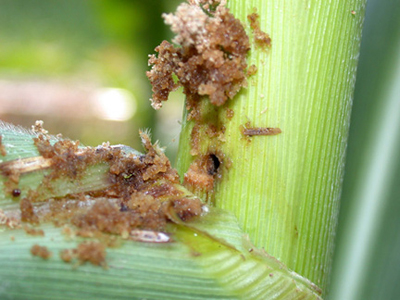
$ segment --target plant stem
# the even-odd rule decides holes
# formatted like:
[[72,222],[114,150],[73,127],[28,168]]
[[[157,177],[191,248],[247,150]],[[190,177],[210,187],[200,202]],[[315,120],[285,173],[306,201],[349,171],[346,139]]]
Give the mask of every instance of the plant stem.
[[[330,272],[340,195],[353,91],[365,4],[365,0],[306,1],[294,0],[230,0],[228,5],[234,15],[241,20],[252,39],[247,16],[256,10],[260,17],[260,28],[272,37],[271,49],[263,50],[256,47],[253,42],[248,62],[257,66],[258,72],[249,78],[248,88],[243,90],[232,100],[215,110],[219,124],[225,126],[224,141],[216,143],[205,135],[200,135],[201,154],[206,154],[211,145],[224,154],[231,166],[220,169],[221,178],[214,183],[213,200],[216,206],[232,211],[238,217],[239,222],[256,246],[265,248],[268,253],[276,257],[290,268],[314,282],[325,290]],[[193,124],[184,120],[177,165],[181,174],[185,173],[194,158],[190,153],[190,137]],[[282,131],[280,135],[244,137],[240,130],[240,126],[248,126],[253,127],[279,127]],[[227,119],[227,109],[233,109],[234,115],[231,119]]]

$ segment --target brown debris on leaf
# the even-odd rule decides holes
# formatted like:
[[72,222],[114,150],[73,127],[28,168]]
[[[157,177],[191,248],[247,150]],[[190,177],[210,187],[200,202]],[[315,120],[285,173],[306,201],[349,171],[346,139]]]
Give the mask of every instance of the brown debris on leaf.
[[80,243],[76,249],[66,249],[60,252],[60,257],[64,262],[71,263],[74,259],[78,259],[80,264],[84,264],[85,262],[89,262],[94,265],[106,267],[106,248],[103,244],[99,242],[95,242],[91,241],[92,242],[86,242]]
[[[199,96],[208,95],[212,104],[219,106],[224,104],[228,99],[232,99],[242,87],[246,85],[246,55],[250,49],[249,40],[241,23],[229,11],[225,6],[225,1],[190,1],[190,4],[184,3],[179,6],[175,14],[163,14],[165,21],[176,35],[173,41],[181,47],[176,47],[165,40],[155,49],[159,56],[149,55],[149,64],[153,68],[146,74],[153,87],[152,107],[159,109],[162,105],[162,101],[166,101],[170,92],[176,89],[179,85],[183,86],[185,94],[189,97],[195,95]],[[177,77],[176,84],[173,75]]]
[[250,66],[247,71],[247,76],[251,76],[255,74],[256,74],[258,69],[257,70],[256,64],[255,66],[254,64]]
[[47,249],[47,247],[43,246],[41,246],[36,244],[31,247],[30,251],[32,255],[40,257],[43,259],[47,260],[48,259],[52,256],[52,252]]
[[[175,204],[183,202],[186,196],[179,188],[179,177],[160,147],[156,144],[152,145],[148,135],[141,132],[142,141],[147,153],[143,155],[131,153],[127,154],[118,147],[113,147],[106,144],[96,148],[79,148],[79,143],[68,140],[61,140],[52,145],[46,136],[41,134],[33,140],[43,158],[50,160],[49,164],[51,171],[44,178],[41,186],[51,183],[54,179],[65,178],[79,182],[88,166],[101,163],[109,165],[109,170],[107,188],[103,190],[89,191],[89,195],[98,199],[94,204],[88,205],[83,210],[82,205],[74,206],[61,201],[51,202],[49,206],[51,220],[67,219],[74,225],[86,231],[90,230],[126,236],[126,234],[136,228],[141,228],[153,230],[160,230],[164,228],[168,220],[167,207],[177,207],[176,211],[179,215],[196,216],[201,214],[201,202],[198,198],[190,199],[189,203],[193,203],[193,207],[187,206],[191,213],[181,212],[182,208]],[[36,201],[37,192],[31,190],[27,198],[21,199],[21,221],[38,224],[39,218],[35,213],[32,203]],[[85,197],[81,194],[68,196],[72,199],[80,199],[81,204],[85,202]]]
[[36,229],[32,227],[26,226],[24,226],[23,229],[25,230],[26,234],[34,236],[43,236],[45,235],[43,230],[41,229]]
[[256,45],[264,50],[271,47],[271,39],[269,35],[261,30],[260,25],[259,19],[259,15],[255,12],[247,16],[250,23],[250,27],[252,28],[254,36],[254,41]]
[[[202,214],[203,205],[200,199],[192,195],[180,185],[177,171],[172,168],[168,159],[157,144],[152,144],[148,135],[142,132],[140,133],[146,153],[142,154],[122,145],[112,146],[105,144],[95,148],[89,147],[79,147],[79,142],[68,140],[53,140],[42,127],[42,123],[37,123],[35,130],[39,131],[38,135],[32,139],[41,156],[20,159],[0,163],[0,173],[13,182],[15,188],[26,196],[20,200],[20,208],[15,216],[0,210],[0,224],[12,227],[20,226],[21,222],[35,224],[52,222],[57,226],[74,226],[74,236],[93,237],[101,241],[102,246],[92,243],[82,244],[76,249],[66,251],[60,255],[66,261],[76,258],[82,262],[88,261],[97,265],[104,265],[105,255],[104,247],[118,245],[117,237],[128,240],[133,233],[132,239],[138,241],[153,241],[144,234],[147,238],[140,239],[140,232],[154,232],[156,237],[153,242],[164,242],[172,240],[159,237],[156,233],[164,231],[168,222],[187,221]],[[69,194],[58,190],[58,184],[73,182],[75,186],[81,188],[82,179],[87,178],[89,166],[102,165],[102,174],[94,186],[88,185],[86,190]],[[20,177],[33,172],[40,172],[45,170],[43,179],[35,190],[23,190],[18,186]],[[40,229],[24,226],[25,232],[34,235],[45,235]]]
[[31,201],[27,198],[23,198],[20,202],[21,220],[23,222],[25,222],[33,224],[37,224],[39,223],[39,219],[37,215],[35,214],[34,209],[34,208]]

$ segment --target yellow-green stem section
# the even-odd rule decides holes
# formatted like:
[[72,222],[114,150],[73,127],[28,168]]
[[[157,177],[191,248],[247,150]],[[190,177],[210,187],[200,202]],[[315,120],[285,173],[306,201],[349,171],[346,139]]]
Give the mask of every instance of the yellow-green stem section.
[[[325,291],[330,270],[337,219],[353,91],[365,4],[365,0],[229,0],[228,5],[232,13],[243,22],[252,41],[253,37],[246,16],[254,11],[254,7],[260,16],[261,29],[272,36],[272,47],[266,51],[255,47],[253,42],[248,62],[257,66],[258,72],[249,79],[248,87],[226,105],[218,109],[219,120],[225,125],[225,142],[220,143],[219,148],[232,162],[231,168],[222,169],[222,179],[215,182],[214,191],[215,205],[233,212],[256,246],[261,247],[292,269],[315,283]],[[178,167],[181,174],[185,173],[193,158],[190,154],[190,134],[193,124],[184,121],[180,144]],[[245,139],[240,131],[240,127],[248,122],[254,127],[279,127],[283,132],[275,136],[255,136]],[[234,109],[233,119],[226,119],[226,108]],[[204,139],[199,143],[210,144],[207,136],[203,135]]]

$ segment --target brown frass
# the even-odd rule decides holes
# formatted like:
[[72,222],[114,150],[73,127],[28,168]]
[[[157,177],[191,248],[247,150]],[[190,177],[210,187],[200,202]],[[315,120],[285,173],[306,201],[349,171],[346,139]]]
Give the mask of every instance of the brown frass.
[[42,258],[43,259],[47,260],[48,259],[52,256],[52,252],[51,252],[46,248],[48,247],[42,246],[36,244],[31,247],[30,251],[33,256],[37,256]]
[[271,39],[269,35],[261,30],[260,25],[259,19],[259,15],[255,12],[247,16],[250,23],[250,26],[253,31],[254,37],[254,41],[256,45],[264,50],[271,47]]
[[76,259],[82,264],[86,262],[90,262],[91,264],[106,267],[106,249],[105,245],[99,242],[89,241],[91,242],[83,242],[79,244],[77,248],[73,249],[66,249],[60,252],[60,258],[65,262],[69,263]]
[[23,228],[26,233],[26,234],[34,236],[43,236],[45,235],[43,230],[41,229],[36,229],[32,227],[26,226],[27,225],[23,226]]
[[254,65],[249,66],[248,70],[247,71],[247,76],[251,76],[257,73],[258,67],[257,69],[256,65],[252,64]]
[[[9,161],[0,165],[0,172],[10,180],[15,177],[14,184],[18,191],[18,197],[23,191],[26,196],[19,200],[20,208],[15,214],[15,220],[0,211],[0,223],[10,227],[21,226],[21,222],[35,224],[52,222],[57,226],[73,226],[74,236],[96,238],[100,242],[80,244],[77,249],[66,250],[60,255],[65,262],[76,258],[81,262],[89,261],[96,265],[104,265],[105,257],[105,247],[118,245],[120,239],[129,239],[131,232],[144,230],[155,231],[164,231],[168,222],[178,222],[187,221],[196,216],[200,216],[203,210],[201,200],[191,194],[180,185],[177,171],[172,168],[168,159],[157,144],[153,145],[146,134],[140,133],[146,154],[142,154],[123,146],[112,146],[105,144],[95,148],[89,147],[80,147],[78,141],[64,140],[52,140],[42,128],[33,141],[40,155],[33,158]],[[72,182],[78,186],[88,173],[88,168],[99,164],[107,167],[101,169],[104,174],[95,188],[74,194],[57,195],[57,180]],[[18,187],[19,179],[29,173],[46,171],[42,181],[35,190],[21,191],[22,187]],[[26,225],[22,227],[28,235],[44,235],[44,231]],[[38,245],[31,250],[34,255],[49,257]]]
[[39,219],[37,215],[35,214],[33,205],[31,201],[27,198],[23,198],[20,202],[21,220],[23,222],[25,222],[33,224],[37,224],[39,223]]
[[[127,154],[117,147],[112,147],[106,144],[96,148],[79,148],[79,142],[68,140],[60,140],[52,145],[46,135],[41,134],[33,140],[43,158],[47,159],[45,165],[50,171],[44,178],[39,188],[51,189],[51,183],[56,179],[73,180],[77,182],[84,176],[86,168],[95,164],[109,164],[108,182],[102,190],[90,191],[85,194],[73,194],[63,199],[52,200],[40,204],[36,210],[40,213],[40,207],[46,206],[46,214],[38,215],[35,211],[34,205],[37,200],[39,193],[32,190],[20,202],[21,221],[36,224],[42,221],[52,221],[59,225],[69,222],[85,231],[97,231],[120,235],[124,235],[136,228],[155,230],[162,230],[170,219],[171,208],[179,217],[186,220],[201,214],[202,208],[201,201],[197,198],[188,198],[179,188],[179,178],[176,170],[172,169],[169,161],[158,145],[152,145],[148,136],[142,133],[142,140],[147,154],[139,155],[131,153]],[[87,204],[86,195],[96,203]]]
[[157,109],[161,107],[162,101],[166,101],[170,92],[180,86],[184,87],[184,93],[191,98],[195,96],[208,96],[212,104],[219,106],[224,104],[228,99],[232,99],[242,87],[247,85],[246,76],[246,55],[250,49],[249,40],[241,23],[229,11],[225,6],[225,1],[201,1],[197,5],[193,0],[190,4],[184,3],[179,6],[175,14],[163,14],[165,21],[176,35],[173,41],[178,47],[164,40],[155,50],[159,56],[149,55],[149,64],[153,68],[146,74],[153,87],[152,106]]

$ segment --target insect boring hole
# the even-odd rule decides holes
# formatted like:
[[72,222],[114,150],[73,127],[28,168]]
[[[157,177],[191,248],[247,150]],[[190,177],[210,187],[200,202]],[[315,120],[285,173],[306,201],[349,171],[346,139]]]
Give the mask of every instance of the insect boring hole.
[[212,153],[205,156],[206,164],[206,166],[208,174],[213,176],[216,175],[221,164],[221,162],[217,155],[213,153]]

